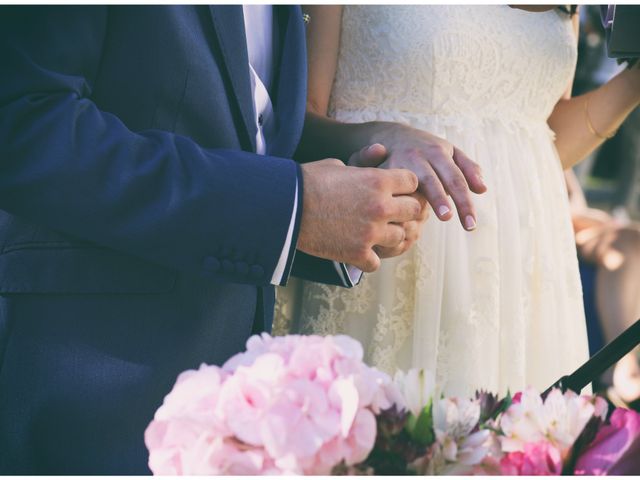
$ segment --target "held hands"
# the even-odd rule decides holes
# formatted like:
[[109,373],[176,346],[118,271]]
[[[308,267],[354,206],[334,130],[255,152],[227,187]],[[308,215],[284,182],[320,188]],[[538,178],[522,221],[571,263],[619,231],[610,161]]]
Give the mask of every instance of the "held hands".
[[476,215],[470,192],[479,194],[486,191],[479,166],[447,141],[420,130],[392,123],[377,122],[370,125],[375,131],[371,137],[376,143],[352,155],[347,166],[338,160],[328,159],[302,165],[304,185],[303,210],[297,249],[309,254],[350,264],[366,272],[374,271],[380,266],[380,259],[400,255],[409,249],[418,238],[422,225],[428,218],[427,202],[444,222],[454,216],[447,196],[452,196],[462,225],[468,230],[476,228]]
[[447,196],[450,196],[455,204],[461,223],[466,230],[473,230],[476,226],[476,213],[471,197],[471,192],[478,194],[484,193],[486,189],[481,173],[480,167],[460,150],[447,141],[423,131],[399,124],[377,122],[371,126],[378,131],[371,137],[378,143],[363,149],[350,157],[349,165],[362,167],[405,168],[415,173],[419,182],[418,192],[427,200],[440,220],[446,221],[452,218],[453,214]]
[[400,254],[407,250],[417,238],[420,224],[426,220],[427,210],[424,201],[413,196],[418,186],[418,180],[415,174],[405,169],[390,169],[358,168],[346,166],[339,160],[327,159],[302,165],[304,186],[303,193],[303,209],[297,248],[305,253],[350,264],[365,272],[375,271],[380,266],[380,258]]

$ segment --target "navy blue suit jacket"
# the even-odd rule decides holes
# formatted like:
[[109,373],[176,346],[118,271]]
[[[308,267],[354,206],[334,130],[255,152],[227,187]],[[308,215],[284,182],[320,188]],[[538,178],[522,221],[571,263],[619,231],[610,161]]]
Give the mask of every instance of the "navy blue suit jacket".
[[[289,225],[296,186],[303,187],[298,165],[291,159],[301,134],[305,107],[306,72],[303,24],[299,7],[275,7],[276,76],[272,93],[277,127],[266,156],[255,155],[255,128],[241,6],[91,7],[0,7],[0,339],[0,473],[113,473],[148,473],[143,431],[180,371],[206,363],[219,364],[241,349],[252,331],[270,327],[274,300],[271,276],[279,259]],[[338,283],[333,267],[303,256],[308,277]]]

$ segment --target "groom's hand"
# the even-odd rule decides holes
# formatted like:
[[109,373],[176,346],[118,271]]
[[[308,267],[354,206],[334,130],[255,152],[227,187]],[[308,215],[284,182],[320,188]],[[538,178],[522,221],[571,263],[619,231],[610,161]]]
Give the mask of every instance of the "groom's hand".
[[472,199],[471,192],[479,194],[487,190],[482,178],[480,167],[463,152],[447,141],[421,130],[398,124],[382,122],[375,122],[376,133],[370,137],[381,145],[366,147],[353,155],[349,161],[349,165],[364,167],[405,168],[414,172],[420,181],[418,190],[426,199],[438,217],[445,222],[454,216],[448,199],[449,195],[455,204],[461,223],[466,230],[473,230],[476,226],[476,214]]
[[319,257],[347,263],[367,273],[376,270],[380,264],[380,256],[376,251],[382,249],[381,255],[404,251],[402,246],[407,244],[407,232],[404,225],[420,219],[425,214],[420,201],[412,197],[418,186],[417,176],[406,169],[380,169],[347,167],[340,160],[329,159],[301,165],[304,180],[302,215],[297,247],[301,251]]
[[[419,201],[422,209],[419,217],[414,220],[409,222],[405,222],[401,225],[405,231],[405,240],[394,247],[386,247],[377,245],[373,248],[380,258],[388,258],[400,255],[409,249],[419,238],[423,225],[429,217],[429,206],[424,195],[418,192],[410,195],[418,201]],[[385,161],[387,156],[387,151],[385,147],[379,144],[375,144],[364,148],[352,155],[349,163],[356,165],[369,164],[375,166],[379,165]]]
[[422,209],[420,215],[415,219],[408,222],[404,222],[401,226],[405,231],[405,237],[404,241],[394,247],[386,247],[378,245],[374,246],[374,250],[380,259],[398,256],[410,249],[420,236],[424,224],[428,218],[430,209],[423,195],[419,193],[415,193],[410,195],[420,203]]

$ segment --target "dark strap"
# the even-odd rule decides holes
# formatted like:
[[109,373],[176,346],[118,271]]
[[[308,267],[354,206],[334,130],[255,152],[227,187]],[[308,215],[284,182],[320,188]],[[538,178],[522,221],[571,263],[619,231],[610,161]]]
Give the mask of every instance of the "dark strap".
[[640,320],[639,320],[608,344],[601,349],[597,353],[570,375],[564,376],[557,381],[543,393],[543,399],[550,392],[552,388],[560,388],[563,392],[567,390],[571,390],[578,393],[587,385],[597,379],[602,373],[619,360],[636,346],[640,343]]

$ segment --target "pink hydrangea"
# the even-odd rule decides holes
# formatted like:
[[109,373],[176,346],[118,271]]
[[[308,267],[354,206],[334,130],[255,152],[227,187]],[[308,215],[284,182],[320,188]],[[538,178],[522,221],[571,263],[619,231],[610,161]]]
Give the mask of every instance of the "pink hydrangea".
[[249,338],[247,350],[233,357],[220,368],[203,365],[199,370],[182,373],[145,433],[145,440],[150,453],[149,465],[154,474],[225,474],[244,475],[267,474],[329,474],[334,466],[342,462],[351,465],[364,461],[373,447],[376,435],[375,414],[402,400],[388,375],[364,365],[362,347],[358,342],[346,336],[299,336],[273,337],[263,334]]
[[154,420],[145,431],[145,442],[150,452],[149,465],[152,471],[158,471],[170,475],[178,475],[195,472],[201,467],[189,459],[205,459],[210,456],[214,457],[226,447],[221,443],[211,444],[215,437],[223,438],[229,433],[225,423],[211,412],[217,403],[221,388],[225,375],[218,367],[202,365],[198,371],[187,371],[180,375],[172,392],[166,396],[163,405],[157,410]]

